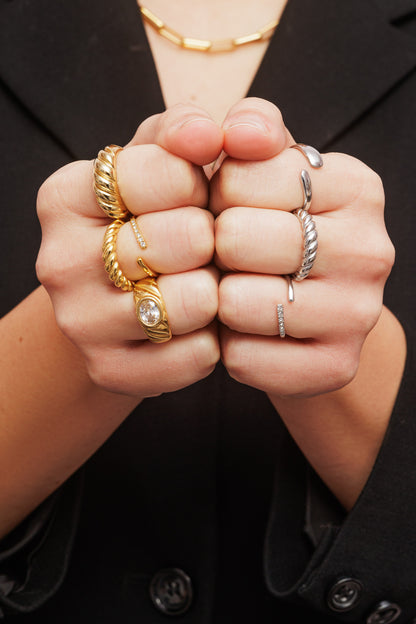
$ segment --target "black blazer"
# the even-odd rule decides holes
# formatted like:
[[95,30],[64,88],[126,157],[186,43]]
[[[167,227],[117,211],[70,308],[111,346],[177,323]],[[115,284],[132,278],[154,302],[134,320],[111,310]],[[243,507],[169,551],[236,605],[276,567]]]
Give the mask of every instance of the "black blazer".
[[[320,622],[416,622],[416,424],[414,402],[412,328],[415,305],[414,275],[416,102],[416,0],[290,0],[249,94],[275,101],[295,139],[314,145],[322,151],[341,151],[357,156],[382,175],[386,192],[386,221],[397,252],[397,262],[386,288],[386,303],[406,327],[410,347],[406,373],[387,434],[371,475],[354,509],[347,516],[306,462],[264,394],[231,380],[220,364],[210,377],[182,391],[144,401],[88,463],[0,544],[0,616],[11,622],[51,623],[163,622],[161,607],[182,603],[184,613],[177,620],[197,624],[241,622],[297,622],[319,611]],[[153,61],[134,0],[95,0],[58,3],[47,0],[1,0],[0,76],[2,239],[3,278],[8,278],[2,291],[3,312],[9,310],[35,287],[34,263],[41,236],[35,213],[36,190],[49,174],[72,159],[91,158],[107,143],[126,143],[142,119],[164,108]],[[185,576],[173,571],[173,582],[155,584],[155,572],[166,569],[183,570],[192,582],[193,594]]]

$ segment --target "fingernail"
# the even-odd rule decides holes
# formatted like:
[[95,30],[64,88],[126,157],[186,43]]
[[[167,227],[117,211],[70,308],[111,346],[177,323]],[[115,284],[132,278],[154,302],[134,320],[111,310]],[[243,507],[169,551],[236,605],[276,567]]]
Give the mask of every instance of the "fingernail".
[[203,117],[205,118],[192,118],[185,121],[180,124],[179,127],[180,128],[196,123],[204,122],[209,124],[212,125],[212,124],[216,125],[214,121],[208,118]]
[[227,122],[223,127],[224,130],[229,130],[234,128],[243,127],[248,127],[259,131],[263,134],[269,134],[269,129],[264,122],[251,120],[249,121],[244,121]]

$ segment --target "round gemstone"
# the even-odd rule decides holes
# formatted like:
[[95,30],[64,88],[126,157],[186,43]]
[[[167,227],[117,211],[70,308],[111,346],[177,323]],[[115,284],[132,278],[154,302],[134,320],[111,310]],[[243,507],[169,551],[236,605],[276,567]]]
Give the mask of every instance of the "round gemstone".
[[139,304],[138,313],[140,318],[144,325],[151,327],[155,326],[160,322],[161,318],[161,311],[159,307],[156,302],[152,299],[148,298],[143,298]]

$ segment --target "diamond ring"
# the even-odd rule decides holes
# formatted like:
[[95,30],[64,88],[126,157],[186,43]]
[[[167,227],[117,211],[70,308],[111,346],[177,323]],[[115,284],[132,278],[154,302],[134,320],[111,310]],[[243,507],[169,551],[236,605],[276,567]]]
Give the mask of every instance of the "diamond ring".
[[135,283],[133,293],[137,318],[148,339],[152,342],[158,343],[165,342],[171,339],[172,335],[168,320],[167,311],[160,291],[158,287],[157,282],[153,277],[147,277]]

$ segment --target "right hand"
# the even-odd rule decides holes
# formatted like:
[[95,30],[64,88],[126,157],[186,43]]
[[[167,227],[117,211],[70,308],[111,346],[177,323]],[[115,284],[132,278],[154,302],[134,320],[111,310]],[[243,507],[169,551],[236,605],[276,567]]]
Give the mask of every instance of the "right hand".
[[117,180],[124,203],[133,215],[140,215],[139,226],[148,244],[148,249],[140,250],[128,220],[118,233],[117,254],[123,273],[134,282],[146,276],[136,263],[138,255],[158,274],[158,284],[166,305],[173,338],[164,344],[154,344],[148,341],[136,318],[133,295],[114,286],[104,269],[101,250],[105,229],[111,221],[98,206],[93,189],[93,167],[91,161],[78,161],[65,166],[45,181],[38,194],[38,214],[42,229],[42,242],[37,263],[37,275],[51,297],[59,329],[82,351],[92,382],[109,391],[132,395],[140,399],[185,387],[208,375],[219,359],[219,345],[214,321],[218,306],[218,271],[210,264],[214,250],[214,222],[212,214],[206,208],[208,201],[208,185],[202,166],[216,159],[222,150],[223,132],[204,111],[196,107],[178,105],[161,114],[150,117],[140,125],[133,139],[117,157]]

